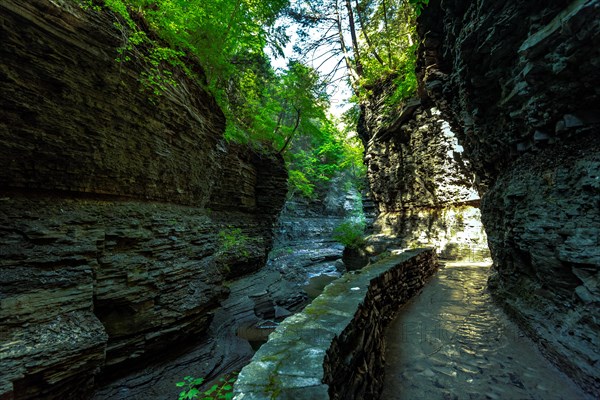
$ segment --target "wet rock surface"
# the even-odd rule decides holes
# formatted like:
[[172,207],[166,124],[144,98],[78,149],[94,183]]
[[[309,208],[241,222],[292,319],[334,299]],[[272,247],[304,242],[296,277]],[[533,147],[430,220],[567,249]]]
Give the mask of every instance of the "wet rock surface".
[[493,301],[486,284],[489,273],[489,264],[447,263],[429,283],[420,294],[403,307],[398,316],[390,325],[386,333],[386,373],[382,399],[523,399],[560,400],[591,399],[544,358],[530,339],[506,316],[501,308]]
[[600,344],[598,337],[597,307],[600,302],[600,153],[600,69],[600,2],[596,0],[546,2],[536,1],[524,2],[442,1],[431,1],[419,20],[418,31],[423,40],[419,53],[418,70],[422,82],[421,96],[435,104],[452,127],[471,162],[482,197],[481,210],[496,273],[490,286],[525,329],[542,347],[547,356],[591,393],[600,397]]

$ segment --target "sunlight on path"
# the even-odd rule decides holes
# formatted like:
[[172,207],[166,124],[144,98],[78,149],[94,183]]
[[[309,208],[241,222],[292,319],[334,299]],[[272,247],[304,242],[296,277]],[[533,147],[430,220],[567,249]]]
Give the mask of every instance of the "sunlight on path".
[[486,288],[489,264],[477,263],[449,263],[444,266],[425,288],[421,294],[406,305],[389,327],[387,332],[386,377],[382,399],[410,399],[535,399],[546,400],[557,399],[572,400],[589,398],[542,357],[535,344],[521,334],[518,329],[493,302]]

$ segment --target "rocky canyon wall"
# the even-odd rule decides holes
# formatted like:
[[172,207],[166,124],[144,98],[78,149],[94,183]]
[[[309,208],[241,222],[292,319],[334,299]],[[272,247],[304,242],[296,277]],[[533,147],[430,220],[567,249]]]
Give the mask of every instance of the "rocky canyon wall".
[[[179,71],[172,70],[177,83],[152,103],[138,82],[144,66],[136,62],[116,64],[117,48],[124,45],[122,32],[114,26],[116,16],[106,12],[85,11],[69,1],[33,0],[29,1],[5,0],[0,5],[0,233],[0,399],[87,398],[98,382],[132,370],[160,356],[184,350],[186,344],[205,339],[214,312],[230,290],[223,284],[262,267],[272,244],[272,227],[285,199],[287,174],[281,157],[257,154],[248,149],[223,142],[225,119],[211,95]],[[224,248],[218,240],[219,234],[240,237],[238,248]]]
[[461,142],[477,176],[479,189],[484,194],[481,208],[496,273],[490,284],[498,297],[538,342],[547,356],[593,395],[600,395],[600,351],[598,314],[600,263],[600,0],[503,2],[433,0],[421,15],[418,30],[422,41],[418,68],[422,83],[421,96],[437,106]]
[[489,256],[486,238],[480,218],[479,198],[469,160],[463,155],[463,149],[449,125],[433,105],[418,99],[413,99],[394,107],[387,105],[395,87],[391,80],[373,88],[373,95],[362,107],[358,130],[365,146],[365,160],[371,196],[376,205],[378,213],[374,223],[374,234],[369,239],[368,252],[379,253],[391,244],[403,247],[433,246],[443,259],[481,259]]

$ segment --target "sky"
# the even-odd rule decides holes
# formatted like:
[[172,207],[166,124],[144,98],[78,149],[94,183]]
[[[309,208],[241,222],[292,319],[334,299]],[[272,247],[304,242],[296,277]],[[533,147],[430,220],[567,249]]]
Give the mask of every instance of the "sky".
[[[344,70],[340,69],[332,79],[335,81],[327,90],[331,101],[330,113],[339,118],[351,106],[348,101],[352,94],[351,90],[344,79],[338,79],[344,75]],[[271,50],[267,48],[266,51],[270,58],[272,66],[276,69],[286,69],[287,65],[289,59],[296,59],[300,56],[294,52],[293,47],[300,39],[296,33],[297,25],[289,20],[282,20],[280,24],[288,24],[289,27],[287,33],[290,37],[290,41],[284,49],[284,57],[276,57]],[[320,65],[323,61],[319,59],[319,55],[325,53],[326,48],[315,54],[314,60],[302,60],[310,66],[316,69],[321,76],[325,76],[334,69],[336,64],[340,58],[331,59]],[[318,33],[316,31],[310,32],[311,37],[316,38]]]

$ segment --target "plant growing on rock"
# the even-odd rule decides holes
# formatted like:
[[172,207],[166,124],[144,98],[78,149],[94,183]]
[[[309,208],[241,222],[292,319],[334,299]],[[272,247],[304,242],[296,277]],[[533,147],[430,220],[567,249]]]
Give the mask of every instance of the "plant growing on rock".
[[352,249],[357,249],[361,247],[364,243],[365,229],[365,223],[362,221],[346,220],[336,227],[333,232],[333,239],[344,245],[346,247]]
[[184,377],[184,381],[177,382],[175,386],[184,388],[179,395],[179,400],[197,399],[208,400],[229,400],[233,398],[233,383],[236,381],[237,371],[220,378],[219,379],[217,384],[213,384],[209,389],[202,391],[199,389],[206,379],[202,378],[196,378],[189,376]]
[[218,232],[219,244],[218,253],[222,254],[235,253],[247,258],[250,254],[247,248],[250,238],[242,232],[241,228],[227,227],[229,228],[222,229]]

